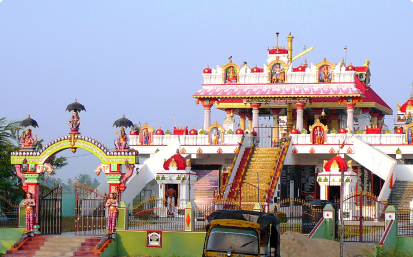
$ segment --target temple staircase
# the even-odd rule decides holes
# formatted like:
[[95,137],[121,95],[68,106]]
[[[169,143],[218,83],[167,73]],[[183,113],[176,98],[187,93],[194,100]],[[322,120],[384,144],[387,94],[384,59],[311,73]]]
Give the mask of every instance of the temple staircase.
[[[236,195],[239,184],[242,180],[248,161],[252,152],[253,148],[245,148],[244,152],[242,153],[241,152],[238,154],[242,154],[240,161],[234,177],[232,182],[228,193],[227,198],[232,199],[234,199]],[[239,158],[240,156],[236,157]]]
[[392,191],[389,197],[388,201],[389,205],[393,205],[397,210],[409,210],[410,208],[410,203],[413,199],[413,181],[403,181],[397,180],[393,185]]
[[[251,202],[259,200],[261,203],[266,201],[267,194],[262,191],[268,192],[267,191],[269,188],[269,183],[271,182],[271,178],[274,172],[274,166],[279,158],[280,148],[255,148],[252,154],[251,158],[244,175],[241,186],[242,201],[247,202]],[[261,194],[258,197],[258,192]]]
[[94,256],[100,256],[100,253],[95,253],[92,251],[99,242],[101,238],[95,237],[71,236],[42,236],[31,238],[27,241],[16,251],[9,250],[4,256],[6,257],[27,256]]

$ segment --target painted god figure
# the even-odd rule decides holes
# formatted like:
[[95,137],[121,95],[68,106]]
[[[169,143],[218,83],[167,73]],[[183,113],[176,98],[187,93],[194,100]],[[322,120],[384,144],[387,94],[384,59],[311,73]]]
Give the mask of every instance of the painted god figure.
[[234,67],[230,66],[232,67],[229,67],[226,71],[226,83],[236,83],[237,81],[237,77],[236,72],[234,68]]
[[318,144],[323,144],[324,142],[324,132],[322,128],[318,127],[315,130],[314,134],[315,136],[315,143]]
[[218,145],[220,137],[220,132],[218,128],[214,128],[212,131],[213,142],[214,145]]
[[33,138],[31,129],[27,129],[26,133],[23,131],[21,139],[22,144],[22,148],[32,148],[34,144],[37,140],[37,135],[35,135],[35,138]]
[[275,63],[277,64],[274,64],[271,70],[271,83],[284,83],[285,81],[285,73],[283,67],[283,65],[279,63]]
[[107,224],[108,234],[110,234],[114,233],[116,225],[116,220],[118,212],[118,203],[117,198],[115,193],[111,193],[109,194],[109,198],[107,201],[105,206],[108,207],[108,213]]
[[[115,144],[117,150],[125,150],[127,147],[128,138],[125,132],[125,130],[122,126],[120,134],[116,139]],[[117,134],[118,134],[117,130],[116,133]]]
[[319,72],[319,82],[330,83],[331,81],[331,67],[327,65],[323,65],[325,66],[320,67]]
[[143,142],[146,146],[147,145],[150,143],[150,133],[148,129],[144,129],[143,132]]
[[33,231],[34,219],[35,212],[34,211],[35,201],[33,198],[33,197],[32,193],[27,193],[26,197],[27,197],[23,204],[25,207],[25,211],[26,229],[26,233],[31,232]]
[[79,127],[81,123],[80,117],[77,111],[75,109],[72,114],[72,118],[68,120],[68,124],[71,129],[79,129]]

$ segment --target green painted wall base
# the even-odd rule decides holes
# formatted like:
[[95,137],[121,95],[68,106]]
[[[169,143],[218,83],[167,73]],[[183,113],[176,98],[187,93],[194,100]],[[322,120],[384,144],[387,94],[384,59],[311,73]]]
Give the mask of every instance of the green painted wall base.
[[0,228],[0,255],[3,254],[12,247],[12,245],[18,241],[22,234],[24,230],[24,228]]
[[101,257],[107,257],[118,256],[117,251],[117,242],[112,240],[112,244],[111,242],[102,254],[101,252]]
[[205,232],[178,232],[166,231],[162,232],[162,247],[146,247],[147,239],[146,241],[147,231],[117,231],[116,237],[117,251],[117,256],[154,256],[171,257],[175,256],[184,257],[193,257],[202,256],[202,253],[205,236]]
[[311,238],[320,238],[330,240],[335,240],[335,235],[334,230],[335,228],[334,223],[334,219],[324,219],[322,223],[317,230],[313,235]]

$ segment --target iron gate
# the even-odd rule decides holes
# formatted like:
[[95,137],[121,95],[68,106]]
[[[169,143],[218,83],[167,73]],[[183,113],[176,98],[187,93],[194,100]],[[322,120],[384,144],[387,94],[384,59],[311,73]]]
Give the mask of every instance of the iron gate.
[[[257,133],[255,141],[256,147],[279,147],[281,144],[283,136],[286,132],[286,127],[280,126],[276,127],[272,126],[260,126],[258,127],[254,127],[253,130]],[[279,138],[275,138],[274,136],[274,132],[277,128],[278,130],[278,134]]]
[[323,208],[318,206],[314,206],[301,199],[295,198],[288,198],[290,199],[285,199],[275,205],[274,209],[274,213],[280,218],[280,232],[283,233],[287,231],[293,231],[305,234],[309,234],[323,216]]
[[75,235],[99,235],[103,234],[106,230],[106,218],[105,205],[107,197],[100,192],[86,185],[76,185],[75,188],[76,201],[75,210]]
[[[360,192],[343,199],[343,212],[344,234],[344,241],[351,242],[379,242],[384,233],[385,227],[384,213],[388,203],[380,201],[370,193],[366,192]],[[341,227],[338,223],[338,229],[340,230],[337,235],[340,235]]]
[[42,234],[61,234],[62,230],[62,186],[58,186],[53,189],[43,196],[40,196],[40,200],[39,205],[40,203],[39,214],[39,220],[40,230]]

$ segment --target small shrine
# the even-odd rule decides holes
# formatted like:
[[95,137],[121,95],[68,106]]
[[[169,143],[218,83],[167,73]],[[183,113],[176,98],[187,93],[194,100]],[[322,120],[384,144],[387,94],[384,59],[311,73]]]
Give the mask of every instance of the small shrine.
[[164,215],[178,215],[178,209],[184,208],[187,203],[194,199],[195,196],[194,191],[194,186],[191,187],[191,183],[193,186],[197,180],[197,174],[191,170],[191,163],[190,159],[186,159],[179,153],[179,149],[177,149],[176,154],[164,161],[163,170],[156,173],[156,181],[158,186],[159,198],[167,200],[165,202],[168,211]]
[[340,195],[341,177],[341,173],[344,172],[344,185],[343,196],[347,196],[356,191],[357,178],[357,174],[352,171],[352,162],[351,160],[347,162],[341,157],[337,155],[328,161],[324,162],[323,172],[317,174],[317,181],[320,187],[320,200],[330,200],[338,199]]

